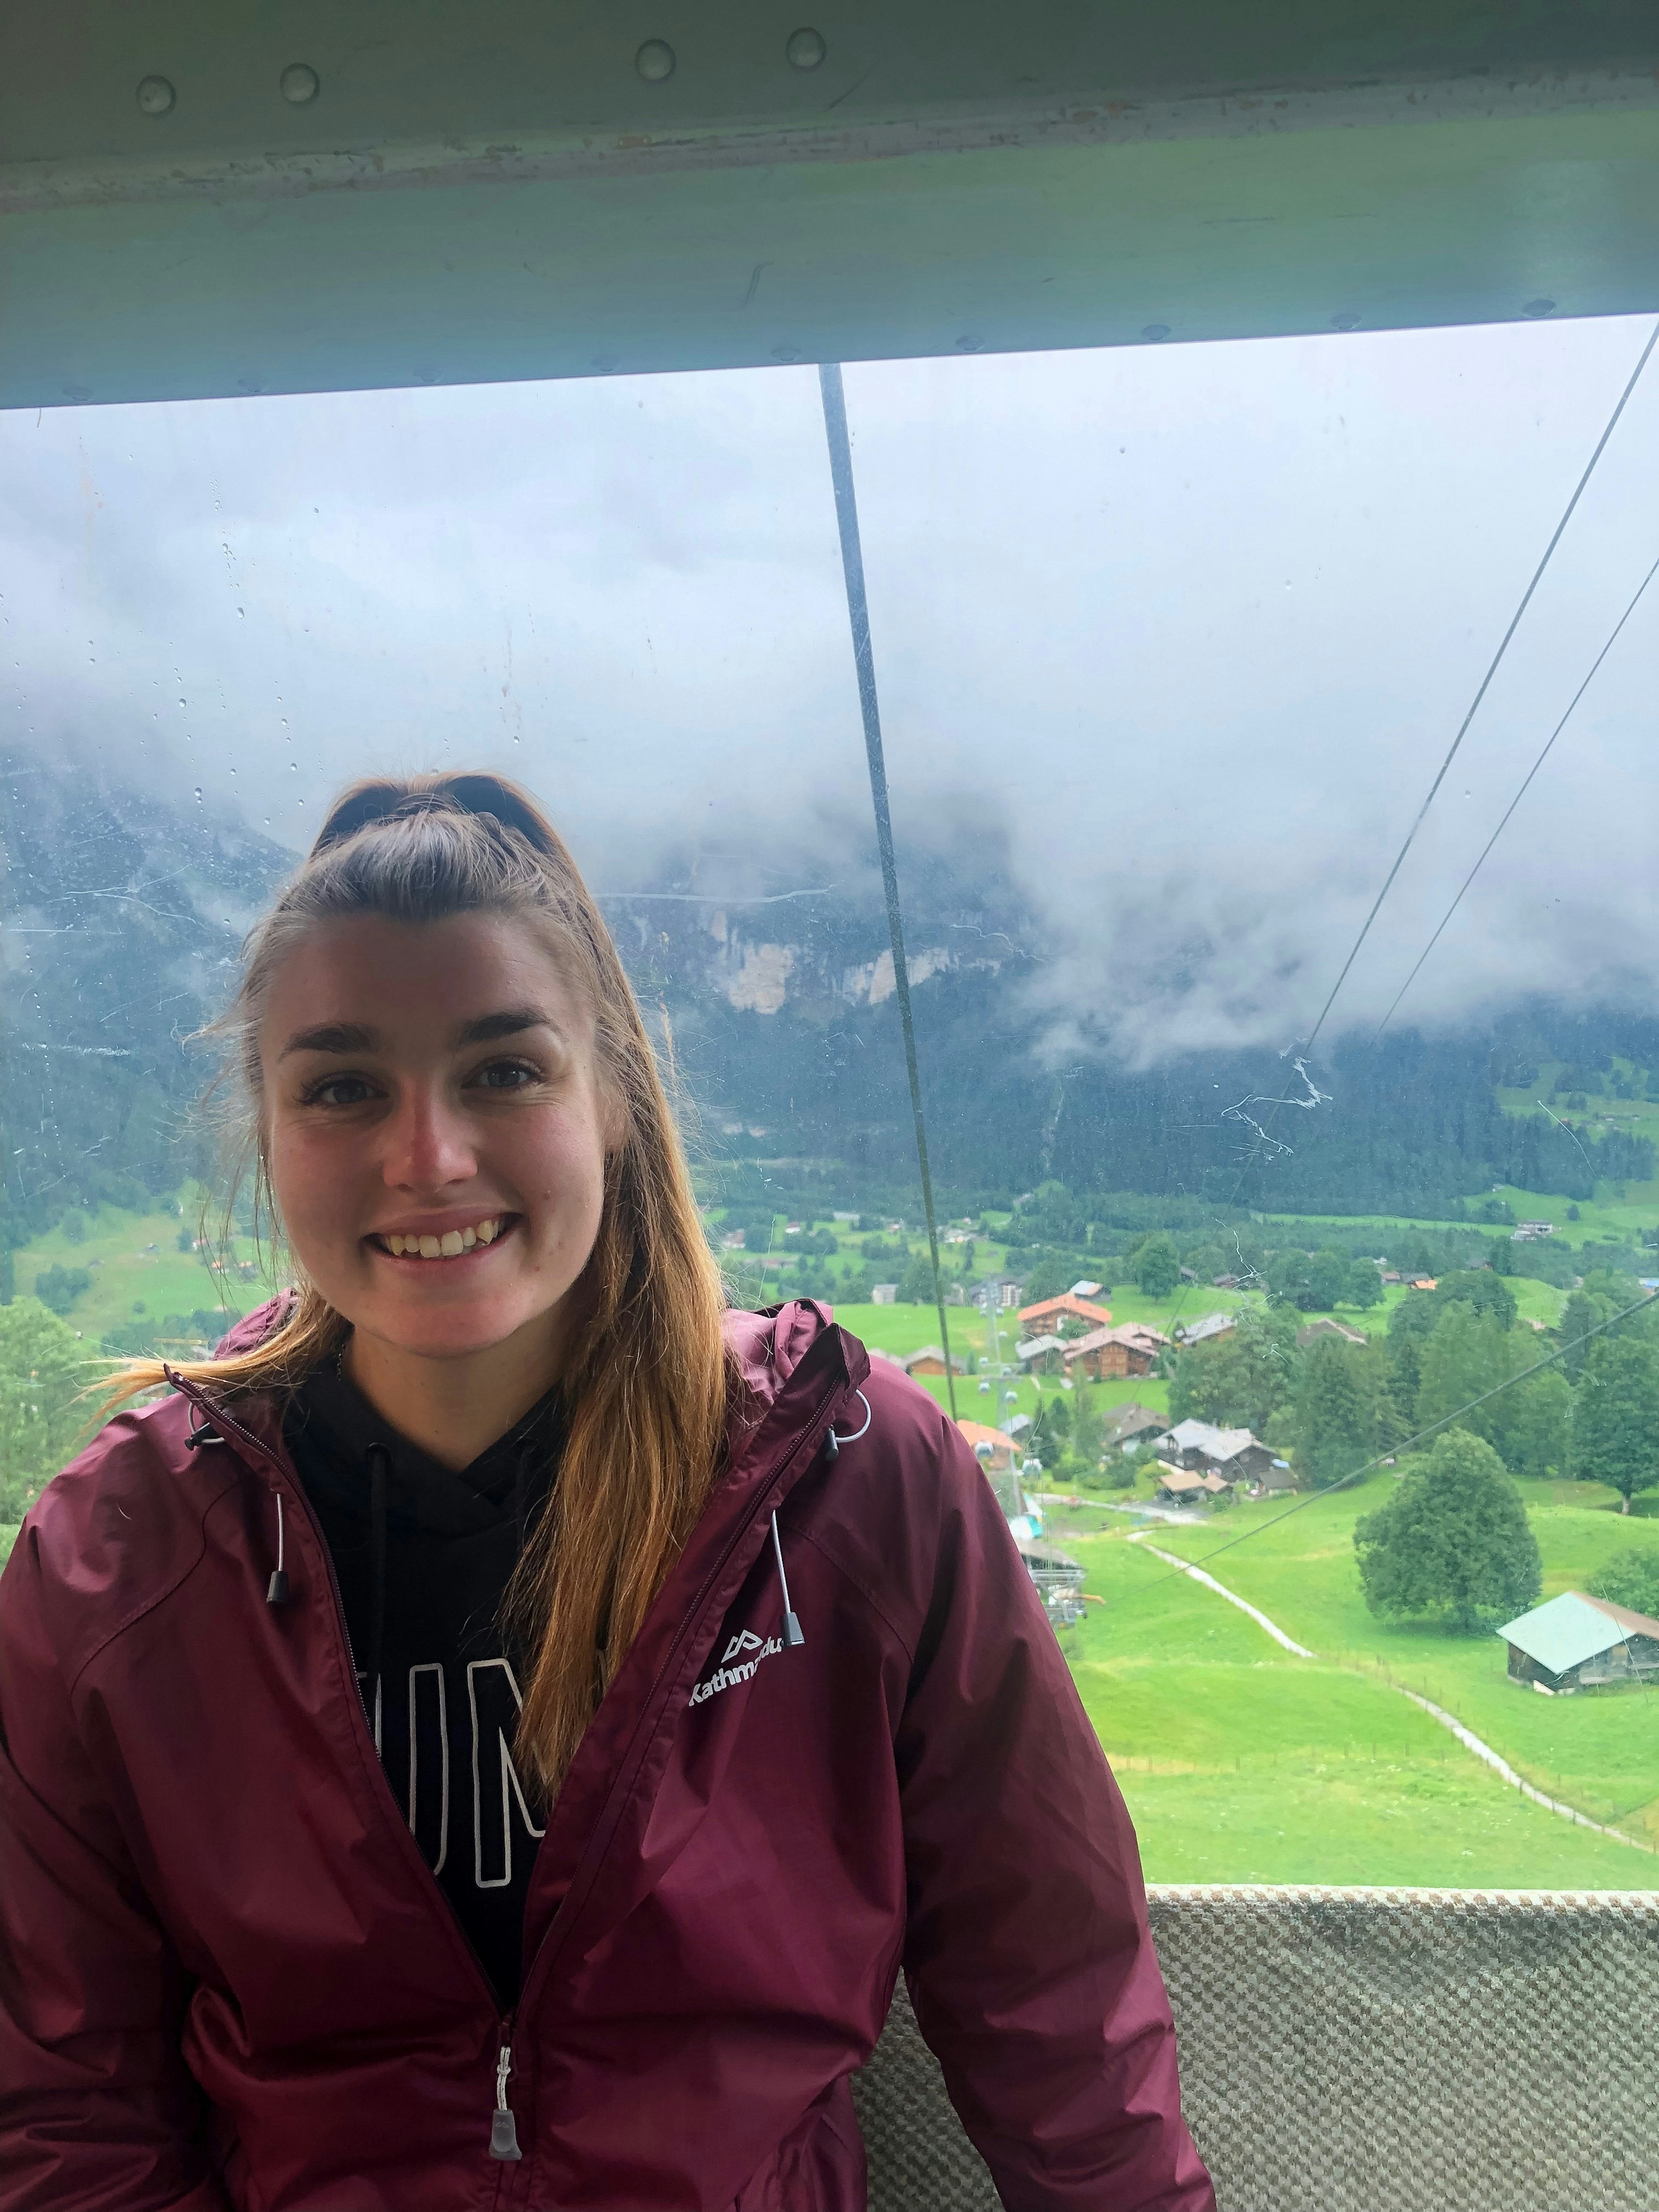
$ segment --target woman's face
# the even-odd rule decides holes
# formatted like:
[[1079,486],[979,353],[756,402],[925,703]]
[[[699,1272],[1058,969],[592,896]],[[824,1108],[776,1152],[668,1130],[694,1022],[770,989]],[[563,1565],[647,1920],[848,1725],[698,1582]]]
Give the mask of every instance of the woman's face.
[[546,1330],[550,1351],[559,1343],[561,1305],[588,1261],[600,1224],[605,1152],[617,1139],[596,1065],[592,1017],[532,929],[514,919],[471,915],[415,926],[366,915],[316,926],[287,957],[274,980],[258,1033],[270,1181],[292,1248],[317,1290],[359,1332],[404,1355],[453,1359],[489,1351],[526,1330]]

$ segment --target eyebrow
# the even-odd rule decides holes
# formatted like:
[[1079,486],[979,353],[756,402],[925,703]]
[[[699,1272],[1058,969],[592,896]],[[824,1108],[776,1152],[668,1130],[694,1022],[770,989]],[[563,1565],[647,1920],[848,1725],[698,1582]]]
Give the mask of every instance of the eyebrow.
[[532,1006],[523,1006],[484,1015],[462,1025],[456,1036],[456,1043],[459,1048],[514,1035],[536,1028],[551,1028],[555,1026],[549,1013]]
[[[379,1032],[368,1025],[354,1024],[322,1024],[295,1031],[287,1041],[280,1058],[301,1051],[337,1055],[378,1051],[382,1042]],[[523,1006],[485,1014],[461,1025],[454,1036],[457,1049],[519,1034],[536,1027],[553,1028],[550,1016],[536,1006]]]

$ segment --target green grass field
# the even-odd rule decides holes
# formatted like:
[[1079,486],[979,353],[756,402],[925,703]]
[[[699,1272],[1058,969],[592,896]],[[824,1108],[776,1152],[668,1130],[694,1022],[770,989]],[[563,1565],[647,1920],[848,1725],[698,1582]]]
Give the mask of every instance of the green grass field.
[[[106,1206],[86,1217],[88,1224],[82,1242],[72,1243],[59,1226],[15,1253],[15,1286],[18,1296],[32,1294],[37,1275],[55,1265],[88,1272],[92,1286],[76,1300],[65,1318],[94,1350],[103,1334],[134,1321],[219,1308],[223,1303],[237,1314],[249,1310],[270,1293],[259,1279],[245,1279],[238,1270],[225,1279],[222,1291],[204,1255],[178,1249],[180,1230],[198,1231],[196,1211],[188,1198],[184,1215],[162,1206],[143,1216]],[[233,1259],[252,1262],[254,1250],[248,1240],[238,1239]]]
[[[1509,1683],[1500,1639],[1378,1623],[1362,1601],[1352,1541],[1354,1520],[1382,1502],[1393,1480],[1385,1474],[1287,1514],[1284,1503],[1242,1505],[1201,1528],[1163,1528],[1148,1540],[1207,1570],[1317,1655],[1311,1662],[1286,1654],[1243,1614],[1120,1536],[1066,1539],[1111,1605],[1078,1632],[1073,1668],[1103,1742],[1127,1755],[1125,1793],[1146,1820],[1149,1869],[1163,1878],[1659,1887],[1659,1868],[1650,1856],[1573,1825],[1519,1796],[1390,1686],[1413,1688],[1454,1714],[1535,1786],[1633,1837],[1659,1845],[1659,1692],[1636,1691],[1543,1698]],[[1608,1503],[1560,1504],[1557,1495],[1573,1485],[1523,1485],[1546,1564],[1545,1595],[1577,1585],[1626,1545],[1659,1544],[1659,1526],[1620,1517]]]

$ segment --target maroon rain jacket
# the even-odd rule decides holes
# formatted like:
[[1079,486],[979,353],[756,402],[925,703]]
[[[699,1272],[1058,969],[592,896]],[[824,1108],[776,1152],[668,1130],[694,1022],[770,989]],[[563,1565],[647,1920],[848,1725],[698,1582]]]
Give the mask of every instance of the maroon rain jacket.
[[[527,1908],[521,2002],[505,2020],[375,1754],[323,1541],[283,1449],[276,1408],[255,1399],[211,1416],[222,1442],[190,1443],[211,1408],[181,1395],[116,1419],[31,1509],[0,1587],[0,2206],[85,2212],[859,2212],[866,2171],[848,2083],[878,2039],[901,1966],[958,2111],[1013,2212],[1213,2212],[1211,2186],[1180,2117],[1175,2047],[1128,1818],[989,1486],[932,1398],[805,1304],[729,1322],[750,1403],[734,1419],[732,1459],[580,1745],[541,1841]],[[787,1646],[771,1514],[805,1643]],[[267,1603],[283,1500],[289,1601]]]

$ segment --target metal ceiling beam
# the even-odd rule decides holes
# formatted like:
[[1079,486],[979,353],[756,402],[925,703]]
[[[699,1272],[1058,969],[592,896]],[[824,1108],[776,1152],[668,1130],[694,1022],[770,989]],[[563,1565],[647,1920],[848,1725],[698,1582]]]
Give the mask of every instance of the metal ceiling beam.
[[1187,339],[1659,309],[1659,76],[1651,8],[1552,0],[1501,16],[1468,0],[1269,0],[1248,11],[1218,0],[1174,0],[1164,9],[894,0],[798,19],[761,0],[641,7],[369,0],[229,14],[205,0],[71,0],[13,23],[0,93],[0,404],[19,406]]

